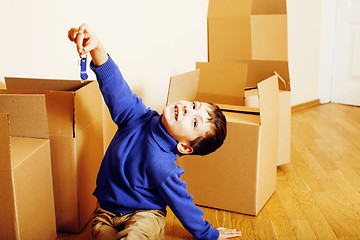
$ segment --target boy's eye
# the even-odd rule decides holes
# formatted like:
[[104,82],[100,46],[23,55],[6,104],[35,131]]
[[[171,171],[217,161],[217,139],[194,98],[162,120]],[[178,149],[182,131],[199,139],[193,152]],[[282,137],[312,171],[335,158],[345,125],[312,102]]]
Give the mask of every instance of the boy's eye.
[[196,119],[194,118],[193,124],[195,128],[196,127],[198,123]]

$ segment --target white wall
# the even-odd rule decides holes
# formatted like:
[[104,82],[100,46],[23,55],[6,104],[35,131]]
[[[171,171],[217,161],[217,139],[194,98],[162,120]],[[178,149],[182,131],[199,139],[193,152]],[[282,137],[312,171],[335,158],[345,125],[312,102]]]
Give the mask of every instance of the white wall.
[[[72,27],[77,27],[83,23],[87,23],[102,41],[104,46],[118,64],[130,86],[141,96],[146,104],[159,111],[165,106],[169,77],[173,74],[177,74],[195,69],[195,61],[207,61],[207,16],[208,0],[150,0],[101,0],[84,0],[78,1],[64,0],[60,1],[50,0],[14,0],[10,1],[0,0],[0,27],[1,31],[0,44],[0,78],[2,83],[4,76],[65,79],[80,79],[79,75],[78,56],[75,49],[75,45],[67,39],[67,31]],[[95,79],[94,75],[90,70],[89,79]]]
[[297,105],[314,100],[319,99],[319,78],[321,31],[322,0],[287,0],[288,20],[288,57],[289,61],[292,95],[292,105]]
[[[57,1],[53,0],[0,0],[0,28],[1,32],[0,43],[0,86],[4,76],[14,76],[65,79],[79,79],[78,55],[73,44],[68,41],[67,32],[69,28],[78,26],[84,22],[89,24],[102,41],[105,47],[120,67],[124,76],[134,90],[143,98],[145,103],[159,111],[164,107],[169,79],[170,75],[194,70],[196,61],[207,61],[207,24],[206,20],[208,0],[134,0],[130,1],[122,0],[105,0],[101,1],[89,0],[72,1],[68,0]],[[288,37],[289,60],[292,90],[292,105],[308,102],[319,98],[319,64],[320,52],[321,0],[287,0],[288,16]],[[95,79],[94,75],[90,73],[90,79]]]

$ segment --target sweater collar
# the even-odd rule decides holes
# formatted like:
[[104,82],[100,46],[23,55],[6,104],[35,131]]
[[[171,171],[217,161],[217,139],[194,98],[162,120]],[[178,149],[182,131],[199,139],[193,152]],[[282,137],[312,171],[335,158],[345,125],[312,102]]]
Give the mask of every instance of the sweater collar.
[[156,142],[160,147],[160,148],[166,152],[172,152],[176,154],[177,155],[181,156],[181,153],[178,151],[177,146],[177,141],[168,133],[164,127],[161,122],[162,115],[158,115],[160,116],[153,117],[151,124],[151,132],[153,137]]

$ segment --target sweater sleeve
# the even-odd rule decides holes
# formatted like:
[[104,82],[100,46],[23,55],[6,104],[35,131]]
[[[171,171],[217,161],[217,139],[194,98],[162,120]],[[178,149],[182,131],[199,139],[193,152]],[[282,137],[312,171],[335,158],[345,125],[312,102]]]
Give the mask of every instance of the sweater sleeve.
[[186,183],[180,179],[178,174],[176,172],[172,172],[165,181],[160,184],[160,193],[170,208],[181,222],[185,229],[198,239],[210,240],[214,240],[218,239],[219,233],[217,229],[211,228],[210,222],[203,220],[204,212],[193,203],[193,197],[187,192]]
[[106,103],[112,118],[114,122],[118,125],[131,118],[136,118],[142,116],[147,112],[147,108],[142,102],[142,101],[130,88],[127,83],[124,79],[118,67],[110,56],[109,56],[108,60],[102,65],[98,67],[94,66],[91,61],[90,67],[94,72],[98,81],[100,90]]

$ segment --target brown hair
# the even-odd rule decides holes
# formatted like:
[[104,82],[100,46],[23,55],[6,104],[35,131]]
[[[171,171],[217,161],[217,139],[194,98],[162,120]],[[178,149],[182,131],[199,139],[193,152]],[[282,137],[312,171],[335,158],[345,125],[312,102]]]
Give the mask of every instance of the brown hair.
[[206,132],[205,136],[201,136],[191,141],[190,145],[193,149],[193,155],[206,155],[218,149],[223,143],[225,139],[227,132],[227,128],[226,119],[220,108],[215,104],[211,102],[205,102],[210,105],[211,111],[208,111],[210,117],[208,120],[213,124],[212,131]]

